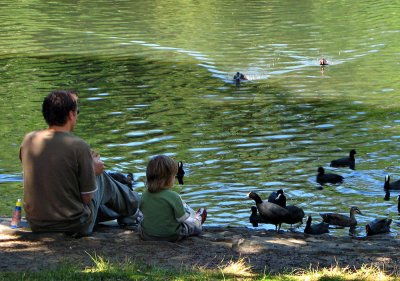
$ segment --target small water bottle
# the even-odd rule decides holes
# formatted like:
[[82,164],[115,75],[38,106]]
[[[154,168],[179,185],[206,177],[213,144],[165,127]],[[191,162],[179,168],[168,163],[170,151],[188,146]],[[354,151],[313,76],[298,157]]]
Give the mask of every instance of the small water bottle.
[[11,223],[11,228],[17,228],[21,226],[21,218],[22,204],[22,200],[20,199],[18,199],[16,203],[15,209],[14,209],[12,218]]

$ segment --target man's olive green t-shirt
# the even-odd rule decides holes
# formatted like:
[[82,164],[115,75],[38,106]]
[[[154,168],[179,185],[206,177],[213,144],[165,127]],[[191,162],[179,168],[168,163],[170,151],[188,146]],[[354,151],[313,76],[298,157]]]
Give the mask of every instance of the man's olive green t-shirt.
[[182,227],[181,220],[185,218],[186,212],[184,208],[183,202],[179,194],[169,189],[164,189],[154,193],[151,193],[147,190],[143,192],[140,204],[140,208],[144,218],[141,224],[142,231],[146,234],[153,237],[167,238],[168,237],[178,237]]
[[67,132],[58,132],[45,130],[30,133],[26,135],[21,145],[20,152],[24,175],[24,207],[27,219],[33,231],[79,231],[90,215],[90,209],[82,202],[81,193],[93,193],[96,189],[95,177],[92,158],[89,145],[81,139]]

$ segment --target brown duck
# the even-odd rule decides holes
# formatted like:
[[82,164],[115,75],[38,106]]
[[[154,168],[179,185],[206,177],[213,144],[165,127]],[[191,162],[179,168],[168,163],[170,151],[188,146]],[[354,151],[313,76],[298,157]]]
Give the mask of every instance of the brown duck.
[[350,208],[350,216],[345,215],[336,213],[320,213],[321,218],[322,216],[323,222],[329,223],[327,224],[331,225],[334,225],[344,227],[350,227],[355,226],[357,225],[357,221],[355,217],[355,214],[362,214],[358,207],[354,206]]

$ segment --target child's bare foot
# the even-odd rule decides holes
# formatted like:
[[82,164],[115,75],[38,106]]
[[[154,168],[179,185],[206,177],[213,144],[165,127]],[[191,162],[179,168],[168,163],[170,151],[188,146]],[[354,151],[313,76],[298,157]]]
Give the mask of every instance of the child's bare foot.
[[201,219],[201,223],[202,225],[205,221],[207,217],[207,212],[205,208],[200,208],[196,213]]

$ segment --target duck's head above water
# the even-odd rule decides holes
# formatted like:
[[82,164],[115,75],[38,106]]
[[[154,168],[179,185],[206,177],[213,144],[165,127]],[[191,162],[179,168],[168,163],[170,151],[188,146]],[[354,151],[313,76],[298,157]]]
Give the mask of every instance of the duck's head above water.
[[319,64],[322,65],[328,65],[329,64],[327,60],[325,58],[321,58],[319,61]]
[[234,75],[233,79],[235,80],[237,79],[244,80],[248,80],[248,78],[242,73],[238,72]]
[[247,76],[245,74],[238,72],[233,76],[233,80],[235,81],[236,85],[240,85],[241,81],[243,81],[248,80]]

